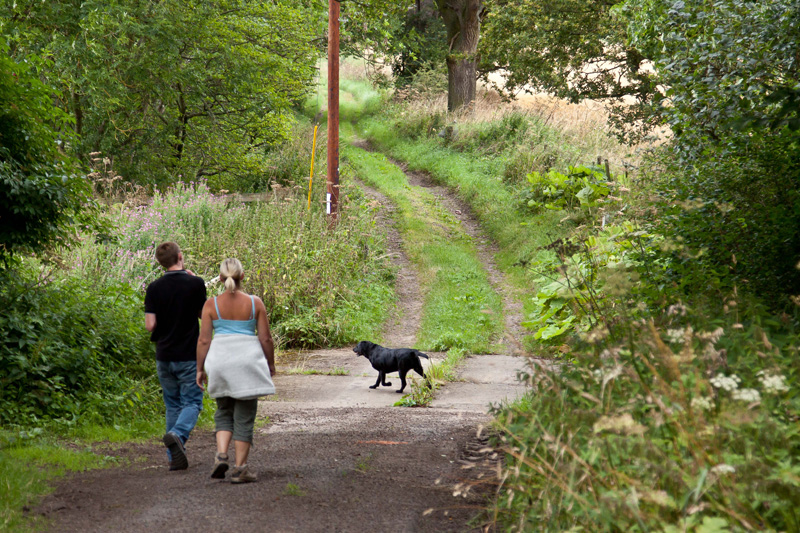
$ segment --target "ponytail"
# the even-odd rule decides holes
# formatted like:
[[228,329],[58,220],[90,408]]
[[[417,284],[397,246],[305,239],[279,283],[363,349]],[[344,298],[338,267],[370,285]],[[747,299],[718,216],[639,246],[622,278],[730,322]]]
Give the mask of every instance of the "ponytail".
[[241,262],[235,258],[228,258],[223,261],[220,266],[220,279],[224,281],[225,290],[232,293],[240,289],[240,286],[243,275],[243,268]]

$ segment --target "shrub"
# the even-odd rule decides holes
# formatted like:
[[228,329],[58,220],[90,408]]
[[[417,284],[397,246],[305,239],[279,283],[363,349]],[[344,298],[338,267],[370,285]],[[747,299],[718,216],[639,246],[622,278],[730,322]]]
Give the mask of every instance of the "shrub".
[[99,283],[69,275],[59,279],[63,272],[46,272],[37,262],[28,262],[14,271],[0,271],[0,327],[5,335],[0,347],[0,421],[4,426],[33,425],[44,419],[61,419],[66,422],[107,420],[119,416],[130,416],[131,411],[149,413],[153,410],[153,383],[148,383],[154,351],[142,329],[142,299],[135,289],[124,283]]

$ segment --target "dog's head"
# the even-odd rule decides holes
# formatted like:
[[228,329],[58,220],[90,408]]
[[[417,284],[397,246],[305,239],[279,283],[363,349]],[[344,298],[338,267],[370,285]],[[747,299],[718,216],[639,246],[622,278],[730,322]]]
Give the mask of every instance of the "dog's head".
[[352,349],[357,355],[362,356],[368,357],[371,350],[373,346],[375,346],[373,342],[367,341],[361,341]]

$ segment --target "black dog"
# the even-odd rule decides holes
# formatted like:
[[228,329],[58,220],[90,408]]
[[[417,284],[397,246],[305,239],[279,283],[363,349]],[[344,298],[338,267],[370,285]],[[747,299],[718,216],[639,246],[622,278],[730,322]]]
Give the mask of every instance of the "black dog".
[[419,357],[429,358],[426,354],[414,349],[403,348],[397,349],[386,348],[368,341],[360,341],[353,350],[356,354],[365,356],[379,373],[378,379],[371,389],[377,388],[379,384],[386,386],[391,386],[391,382],[386,382],[386,374],[398,370],[402,385],[396,393],[402,393],[406,385],[406,375],[409,371],[414,370],[425,379],[425,375]]

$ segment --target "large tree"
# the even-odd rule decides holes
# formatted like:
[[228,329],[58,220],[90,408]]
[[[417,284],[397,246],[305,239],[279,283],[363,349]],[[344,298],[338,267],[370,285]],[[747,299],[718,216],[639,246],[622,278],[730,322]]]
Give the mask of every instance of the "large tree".
[[28,56],[19,63],[11,59],[5,42],[0,41],[0,257],[5,262],[17,252],[36,251],[58,239],[68,239],[70,225],[80,213],[89,196],[89,187],[74,161],[62,150],[72,140],[69,116],[53,105],[57,93],[41,82],[35,65],[43,63],[36,56]]
[[431,25],[443,23],[446,30],[445,54],[448,73],[448,109],[454,112],[468,107],[474,100],[476,92],[478,52],[482,20],[485,14],[484,0],[440,0],[403,3],[389,0],[376,0],[367,5],[349,2],[342,2],[342,16],[345,22],[342,28],[343,45],[348,52],[368,55],[378,53],[391,61],[410,50],[414,50],[421,40],[417,32],[407,28],[408,18],[421,17],[431,18],[425,22]]
[[647,58],[627,41],[627,20],[614,9],[622,4],[616,0],[528,0],[521,2],[510,0],[486,0],[488,9],[480,50],[481,54],[480,73],[487,81],[490,73],[501,72],[503,81],[495,87],[509,95],[524,92],[542,91],[575,101],[587,98],[605,100],[613,104],[626,100],[625,105],[617,106],[617,116],[621,133],[640,132],[639,128],[631,129],[630,124],[654,123],[653,115],[649,111],[654,93],[653,70],[647,68]]
[[74,116],[75,128],[82,138],[78,149],[82,156],[99,150],[114,161],[115,168],[127,178],[142,182],[162,182],[172,177],[197,178],[223,173],[238,176],[263,172],[262,150],[287,136],[291,105],[302,97],[313,78],[318,50],[314,43],[323,26],[317,3],[257,0],[164,0],[160,2],[141,2],[137,0],[56,0],[52,1],[20,0],[0,5],[2,29],[10,37],[17,55],[33,51],[52,60],[52,68],[44,74],[62,86],[67,97],[60,104]]
[[455,111],[469,106],[475,100],[478,59],[478,47],[481,29],[481,22],[485,13],[485,8],[483,0],[436,0],[438,8],[447,30],[447,42],[448,54],[446,59],[448,71],[448,111]]

